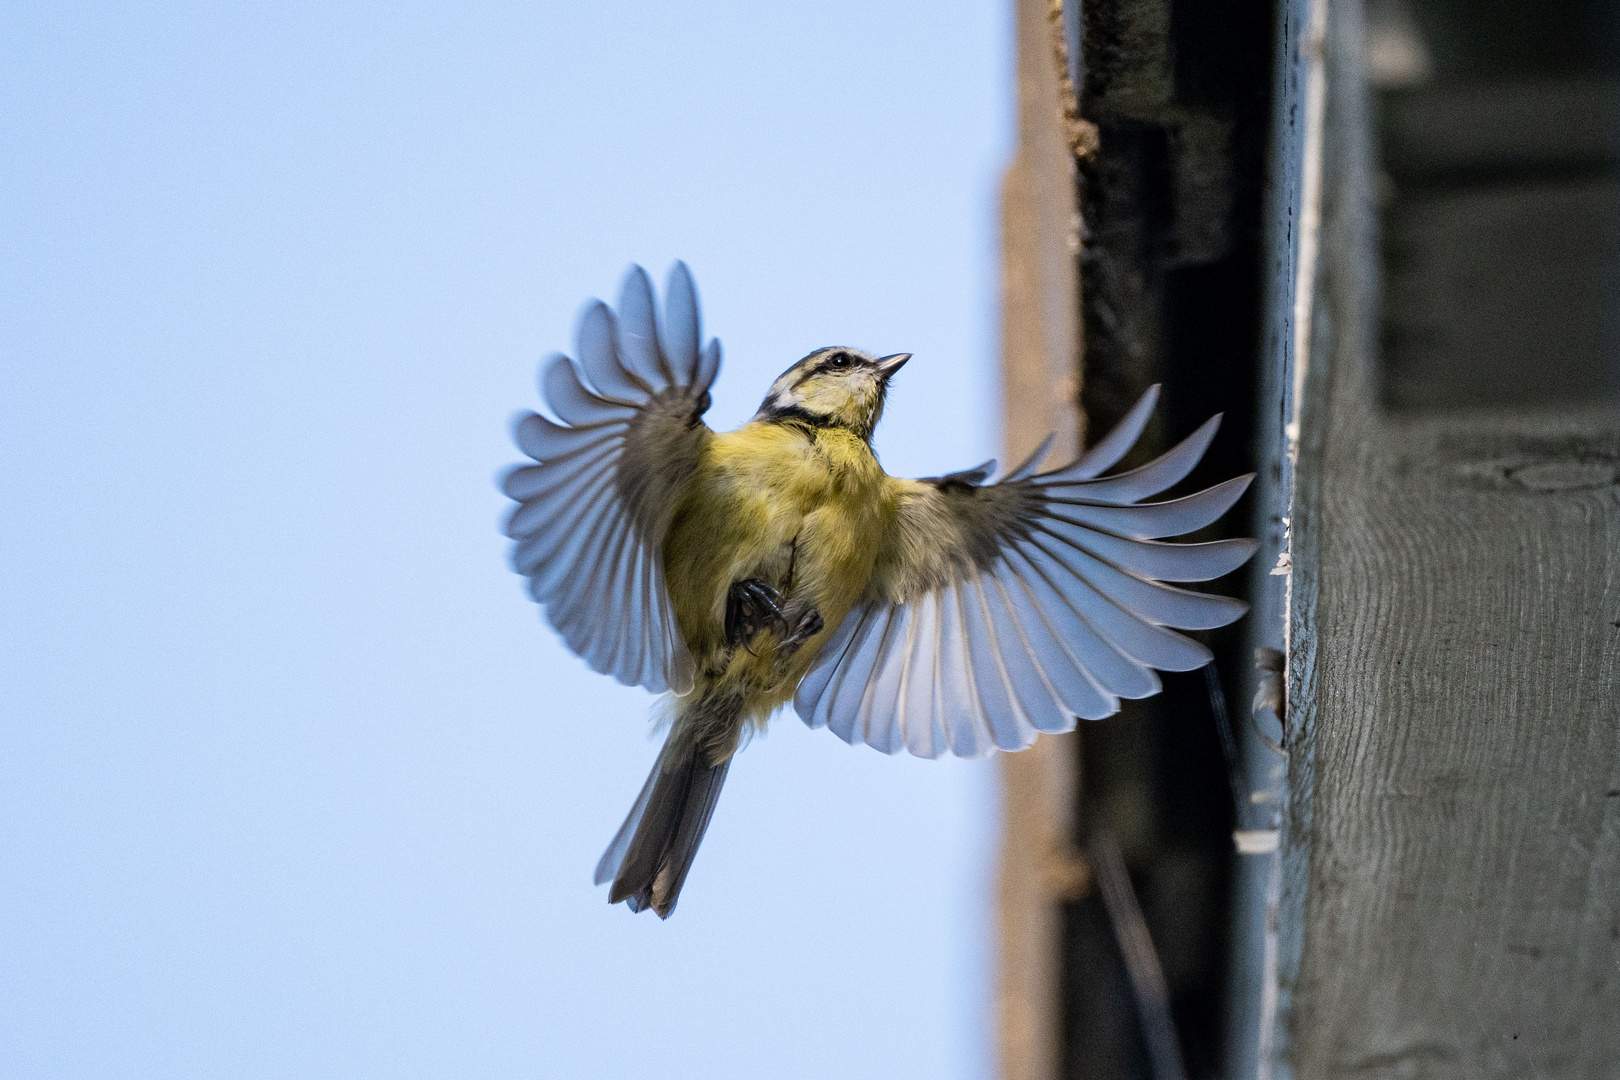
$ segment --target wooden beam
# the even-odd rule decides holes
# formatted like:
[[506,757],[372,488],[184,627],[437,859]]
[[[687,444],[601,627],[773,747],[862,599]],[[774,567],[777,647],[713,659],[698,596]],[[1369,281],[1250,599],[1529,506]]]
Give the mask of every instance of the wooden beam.
[[[1049,432],[1057,432],[1053,456],[1076,454],[1082,437],[1077,407],[1079,338],[1076,258],[1078,235],[1075,183],[1047,0],[1015,0],[1017,65],[1018,139],[1016,155],[1005,176],[1002,191],[1004,452],[1010,464],[1027,456]],[[1042,735],[1029,750],[1002,756],[1004,814],[1000,868],[998,990],[1001,1075],[1008,1080],[1052,1080],[1057,1074],[1061,1021],[1058,993],[1061,956],[1061,899],[1084,885],[1083,864],[1071,850],[1075,771],[1073,735]]]

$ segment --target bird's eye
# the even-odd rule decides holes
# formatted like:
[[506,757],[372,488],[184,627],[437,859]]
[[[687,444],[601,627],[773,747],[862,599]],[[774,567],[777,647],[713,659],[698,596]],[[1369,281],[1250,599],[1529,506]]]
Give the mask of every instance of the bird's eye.
[[828,367],[838,370],[847,369],[851,363],[851,357],[846,353],[836,353],[828,359]]

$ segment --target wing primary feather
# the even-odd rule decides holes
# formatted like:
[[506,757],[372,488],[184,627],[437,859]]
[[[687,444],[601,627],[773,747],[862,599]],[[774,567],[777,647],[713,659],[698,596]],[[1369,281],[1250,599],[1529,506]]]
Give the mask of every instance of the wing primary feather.
[[1211,524],[1221,516],[1244,494],[1255,474],[1248,474],[1227,481],[1191,495],[1163,502],[1122,505],[1101,504],[1075,498],[1047,496],[1047,514],[1075,524],[1140,539],[1151,539],[1184,535]]
[[[1053,644],[1094,689],[1114,697],[1139,698],[1150,696],[1161,688],[1159,681],[1152,671],[1124,653],[1051,579],[1025,547],[1019,546],[1014,552],[1024,565],[1024,569],[1016,572],[1018,583],[1023,586],[1030,603],[1018,611],[1026,626],[1037,620],[1046,627]],[[1096,702],[1086,702],[1083,689],[1080,697],[1067,699],[1077,713],[1089,719],[1088,710],[1096,708]]]
[[509,499],[522,503],[551,489],[555,474],[554,463],[541,465],[517,466],[509,469],[500,479],[499,488]]
[[934,706],[938,683],[937,661],[939,654],[938,592],[930,591],[908,602],[914,611],[902,675],[902,684],[897,701],[899,712],[897,718],[904,746],[917,757],[936,758],[943,749],[935,738],[938,717]]
[[611,503],[611,473],[605,471],[588,479],[573,495],[569,515],[554,529],[534,529],[525,534],[513,548],[511,556],[514,571],[529,577],[544,577],[547,571],[561,572],[556,565],[561,556],[572,554],[576,557],[582,553],[573,549],[571,539],[603,514],[606,506]]
[[[695,664],[670,604],[660,604],[660,610],[665,646],[662,654],[665,658],[665,681],[669,690],[680,696],[692,692],[695,681]],[[655,551],[652,555],[654,576],[654,594],[660,597],[667,596],[664,579],[661,553]]]
[[607,445],[616,440],[622,440],[625,429],[622,425],[612,425],[608,427],[582,430],[582,434],[590,435],[591,439],[565,454],[560,454],[535,464],[515,466],[502,475],[500,483],[503,493],[518,501],[527,500],[532,492],[546,489],[545,478],[553,475],[558,467],[578,458],[590,456],[603,449],[617,453],[623,444]]
[[1003,646],[997,642],[980,576],[976,575],[964,581],[968,593],[967,646],[974,673],[974,682],[993,741],[999,749],[1010,751],[1023,749],[1034,741],[1037,732],[1019,704],[1003,659],[1004,649],[1023,647],[1016,642]]
[[962,682],[967,688],[967,697],[974,713],[972,721],[977,732],[978,754],[985,755],[996,750],[995,722],[991,718],[991,702],[994,696],[988,696],[978,686],[978,671],[974,663],[974,626],[978,619],[978,605],[973,580],[960,580],[953,585],[956,596],[957,627],[962,668]]
[[1097,476],[1117,463],[1134,445],[1147,425],[1159,396],[1160,386],[1156,384],[1149,388],[1113,429],[1075,462],[1051,474],[1069,479],[1086,479]]
[[1120,606],[1156,623],[1181,629],[1204,630],[1227,625],[1248,610],[1247,603],[1229,597],[1181,589],[1135,576],[1048,533],[1036,534],[1036,543],[1043,534],[1053,545],[1040,544],[1067,571],[1086,582]]
[[946,632],[948,587],[943,590],[934,590],[932,603],[934,618],[932,657],[932,674],[929,699],[932,756],[936,757],[951,750],[947,713],[943,699],[943,688],[945,676]]
[[891,625],[898,627],[895,643],[883,652],[878,687],[882,694],[874,698],[874,709],[868,716],[870,726],[868,743],[887,754],[894,754],[903,747],[905,731],[901,721],[906,685],[906,669],[915,635],[917,610],[910,604],[904,604],[896,613]]
[[592,300],[582,312],[576,335],[576,348],[582,372],[595,392],[602,397],[632,405],[639,405],[648,400],[652,387],[635,373],[625,369],[621,362],[616,341],[618,331],[613,313],[599,300]]
[[1035,473],[1051,448],[1056,436],[1055,432],[1047,435],[1037,447],[1033,453],[1004,477],[1000,478],[999,483],[1010,483],[1025,479]]
[[626,274],[621,289],[618,308],[618,336],[620,360],[627,370],[651,386],[663,384],[667,378],[660,350],[658,331],[651,283],[645,271],[639,266],[632,266]]
[[522,485],[524,502],[547,497],[578,483],[580,477],[605,468],[609,470],[622,445],[620,436],[615,435],[606,439],[599,445],[566,458],[535,466],[537,472],[525,475]]
[[622,432],[628,427],[622,422],[594,425],[584,428],[564,427],[536,413],[526,412],[515,418],[513,425],[513,440],[523,452],[537,462],[546,462],[567,456],[592,445],[597,441]]
[[631,571],[632,592],[634,597],[634,628],[625,665],[630,685],[640,686],[654,693],[663,693],[661,657],[657,650],[656,613],[648,593],[649,579],[645,549],[638,542]]
[[606,591],[605,577],[610,576],[629,526],[626,516],[617,511],[606,514],[605,531],[600,544],[590,544],[591,561],[584,573],[574,566],[574,573],[563,574],[546,609],[555,627],[595,671],[612,674],[603,642],[616,630],[621,615],[608,606],[595,603]]
[[1259,543],[1251,539],[1233,539],[1199,543],[1170,543],[1148,540],[1136,540],[1046,517],[1036,523],[1036,527],[1096,556],[1138,575],[1162,581],[1185,582],[1212,580],[1235,570],[1251,557]]
[[721,345],[718,338],[711,338],[701,353],[697,370],[691,389],[698,394],[708,391],[716,378],[721,362]]
[[557,514],[572,511],[574,502],[585,487],[601,475],[611,473],[611,452],[605,451],[596,456],[569,463],[564,467],[552,470],[552,475],[545,477],[546,487],[538,487],[532,484],[523,501],[513,510],[505,526],[506,535],[515,539],[525,536]]
[[580,502],[567,522],[554,529],[538,529],[520,539],[512,550],[511,559],[514,570],[530,579],[531,592],[539,602],[555,590],[557,578],[571,571],[566,558],[581,556],[589,534],[596,523],[612,513],[612,502],[606,481],[600,481],[582,491]]
[[[1026,571],[1013,573],[1005,583],[1014,605],[1013,614],[1035,647],[1043,651],[1042,663],[1069,710],[1078,716],[1091,720],[1115,711],[1121,683],[1133,689],[1143,680],[1156,687],[1156,679],[1102,640],[1044,581],[1025,559]],[[1009,551],[1009,566],[1015,553]],[[1046,597],[1043,604],[1037,594]]]
[[827,727],[849,743],[861,741],[861,725],[865,699],[875,675],[875,662],[887,634],[892,615],[892,608],[872,608],[852,644],[848,661],[838,667],[819,708]]
[[665,314],[663,325],[665,358],[669,361],[671,383],[684,386],[693,384],[697,369],[701,339],[701,318],[695,283],[685,262],[677,261],[671,269],[666,287]]
[[1049,488],[1076,488],[1081,498],[1097,502],[1132,503],[1166,490],[1183,480],[1198,464],[1220,425],[1222,414],[1216,414],[1175,447],[1152,461],[1133,470],[1098,479],[1064,481],[1054,480],[1046,482]]
[[1060,588],[1040,563],[1061,567],[1059,560],[1035,539],[1026,542],[1046,557],[1031,560],[1052,586],[1099,637],[1125,656],[1140,664],[1163,671],[1193,671],[1210,661],[1212,655],[1206,646],[1146,620],[1117,604],[1082,577],[1070,577],[1067,588]]
[[906,632],[891,653],[885,656],[885,667],[894,666],[898,671],[891,722],[897,738],[893,740],[903,745],[908,743],[909,695],[926,676],[919,679],[917,656],[920,624],[926,621],[926,595],[910,598],[902,607],[906,620]]
[[1033,727],[1039,732],[1061,732],[1073,729],[1075,713],[1069,709],[1062,695],[1045,669],[1040,655],[1032,644],[1026,630],[1014,613],[1012,601],[1002,577],[1007,568],[1004,562],[997,572],[986,577],[989,608],[1003,659],[1009,661],[1010,684],[1021,708]]
[[546,366],[542,378],[542,387],[545,400],[557,417],[574,428],[617,421],[629,421],[637,415],[637,409],[632,406],[617,404],[597,396],[585,389],[573,364],[568,358],[559,354]]
[[620,604],[604,605],[598,603],[598,598],[608,594],[624,554],[625,542],[629,532],[629,521],[622,514],[615,517],[598,563],[592,573],[571,578],[558,606],[562,617],[566,619],[576,650],[595,670],[623,681],[617,666],[617,651],[627,614]]
[[544,604],[576,570],[577,564],[608,527],[611,518],[618,516],[608,482],[602,481],[588,490],[565,525],[554,530],[536,532],[522,541],[514,552],[514,566],[531,578],[531,592]]
[[597,603],[613,610],[611,641],[603,646],[610,670],[619,681],[627,685],[638,685],[637,672],[640,658],[631,654],[640,630],[639,613],[640,596],[637,591],[637,576],[642,548],[638,531],[629,514],[625,514],[625,529],[603,591],[598,595]]
[[910,605],[902,604],[893,608],[885,626],[883,640],[878,647],[872,673],[863,694],[858,735],[861,741],[885,753],[892,754],[896,748],[898,701],[910,638],[910,630],[913,612]]
[[1032,539],[1019,544],[1019,553],[1031,570],[1023,579],[1045,600],[1039,604],[1059,639],[1101,688],[1122,698],[1142,698],[1158,692],[1162,687],[1153,668],[1177,671],[1190,655],[1182,645],[1197,647],[1193,642],[1125,613],[1081,578],[1069,575],[1064,567]]
[[980,757],[994,749],[994,742],[984,716],[984,707],[978,695],[967,644],[967,615],[962,582],[951,582],[940,592],[940,656],[936,695],[937,706],[944,720],[944,730],[947,748],[957,757],[972,758]]
[[[800,714],[811,728],[827,727],[846,742],[853,743],[855,737],[854,722],[858,715],[858,709],[840,708],[842,685],[857,665],[860,648],[877,614],[873,609],[866,609],[862,614],[839,663],[828,667],[825,684],[813,702],[809,702],[809,715]],[[846,616],[846,624],[851,616]]]
[[839,665],[815,710],[819,723],[836,731],[847,743],[859,740],[858,726],[865,694],[874,674],[874,665],[892,613],[889,608],[869,607],[847,652],[847,660]]
[[[619,447],[616,441],[610,440],[607,444],[561,461],[532,467],[535,471],[520,470],[510,475],[505,485],[509,495],[520,502],[519,510],[535,505],[548,505],[559,499],[571,502],[581,485],[601,473],[611,473]],[[527,532],[528,528],[520,523],[515,530],[509,526],[507,534],[512,537]],[[518,519],[518,511],[514,510],[512,519]],[[540,511],[529,511],[528,518]]]
[[953,580],[935,591],[936,622],[931,709],[935,718],[935,736],[938,752],[969,758],[977,756],[978,741],[969,694],[963,683],[964,673],[960,645],[960,619]]
[[825,643],[815,663],[801,680],[795,692],[794,701],[795,710],[806,724],[814,729],[825,725],[816,721],[817,706],[827,691],[835,673],[842,670],[844,660],[867,617],[867,608],[859,604],[848,612],[837,628]]
[[615,566],[608,591],[604,594],[608,604],[619,608],[618,623],[611,659],[612,668],[625,685],[639,685],[640,656],[636,651],[641,631],[639,577],[642,550],[637,531],[631,521],[627,541]]
[[638,664],[638,659],[629,654],[639,630],[638,615],[639,597],[636,592],[636,571],[640,562],[641,547],[634,523],[626,513],[626,527],[604,591],[599,596],[606,601],[604,606],[613,612],[611,638],[611,644],[604,645],[608,666],[618,680],[627,685],[637,685],[636,672],[631,670],[631,664]]

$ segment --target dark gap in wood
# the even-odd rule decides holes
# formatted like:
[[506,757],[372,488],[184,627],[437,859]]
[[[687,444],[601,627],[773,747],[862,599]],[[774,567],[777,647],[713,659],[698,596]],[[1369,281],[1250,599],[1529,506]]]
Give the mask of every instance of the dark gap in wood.
[[1490,0],[1378,0],[1368,9],[1372,38],[1419,63],[1372,65],[1380,145],[1383,277],[1380,388],[1386,408],[1425,411],[1482,406],[1555,405],[1620,394],[1620,5],[1611,0],[1554,0],[1533,6]]
[[[1084,229],[1081,269],[1085,350],[1081,400],[1091,442],[1107,432],[1151,383],[1165,384],[1159,412],[1127,466],[1159,454],[1217,411],[1227,417],[1203,464],[1180,490],[1192,490],[1255,469],[1253,441],[1263,299],[1262,202],[1271,91],[1274,8],[1267,0],[1215,4],[1165,0],[1098,0],[1083,7],[1081,115],[1100,129],[1100,150],[1079,169]],[[1212,1079],[1221,1073],[1235,822],[1230,780],[1203,673],[1166,673],[1161,696],[1124,703],[1120,715],[1081,726],[1076,845],[1084,846],[1088,824],[1105,825],[1117,838],[1167,981],[1187,1074]],[[1091,895],[1067,904],[1064,923],[1062,1076],[1099,1080],[1151,1076],[1127,976],[1099,897]],[[1229,696],[1241,682],[1240,636],[1230,629],[1206,635]],[[1242,534],[1250,515],[1246,502],[1198,539]],[[1247,570],[1207,587],[1237,596],[1247,593]]]

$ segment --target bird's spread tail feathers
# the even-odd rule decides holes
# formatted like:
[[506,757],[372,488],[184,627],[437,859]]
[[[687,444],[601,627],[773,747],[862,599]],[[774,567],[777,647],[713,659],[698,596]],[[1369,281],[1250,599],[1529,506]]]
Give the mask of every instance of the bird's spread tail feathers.
[[665,745],[633,807],[596,868],[595,881],[599,885],[611,880],[610,903],[626,900],[633,912],[651,908],[663,919],[672,913],[681,889],[710,820],[730,765],[729,756],[718,764],[710,764],[705,754],[688,741],[671,738]]

